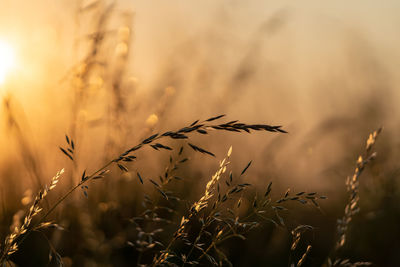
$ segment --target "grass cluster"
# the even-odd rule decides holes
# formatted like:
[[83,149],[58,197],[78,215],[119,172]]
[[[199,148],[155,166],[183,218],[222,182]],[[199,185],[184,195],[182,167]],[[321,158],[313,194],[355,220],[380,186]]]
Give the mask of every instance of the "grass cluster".
[[[136,239],[126,243],[137,251],[136,266],[148,265],[157,266],[214,265],[218,266],[233,265],[226,254],[225,245],[232,239],[246,240],[247,233],[265,223],[271,223],[277,227],[285,227],[285,222],[279,213],[286,210],[285,202],[297,202],[301,205],[311,204],[319,209],[318,201],[327,197],[314,192],[300,192],[292,193],[289,188],[279,199],[271,199],[272,181],[267,186],[264,194],[251,196],[245,193],[251,184],[246,182],[246,172],[252,164],[251,160],[238,175],[228,171],[232,152],[231,146],[225,158],[220,161],[218,169],[208,182],[202,196],[192,204],[188,204],[186,200],[180,198],[180,192],[174,192],[174,182],[178,182],[182,179],[174,175],[188,158],[179,159],[173,163],[172,155],[165,173],[159,175],[159,181],[147,179],[160,195],[144,195],[142,204],[145,210],[128,220],[135,226],[137,233]],[[33,232],[52,227],[58,228],[57,224],[47,220],[50,214],[76,190],[80,190],[88,198],[88,185],[92,180],[105,179],[110,176],[110,167],[115,164],[121,172],[129,172],[129,168],[138,159],[137,152],[147,146],[157,151],[163,150],[173,151],[172,147],[159,143],[164,139],[183,139],[184,145],[178,150],[178,157],[182,156],[183,150],[188,149],[214,157],[213,153],[190,142],[190,134],[206,134],[210,131],[248,132],[255,131],[264,131],[276,133],[287,133],[279,126],[272,126],[264,124],[248,124],[235,121],[220,123],[213,123],[225,116],[221,115],[203,121],[197,120],[187,126],[175,131],[153,134],[127,150],[90,174],[83,172],[78,183],[42,213],[42,203],[47,194],[56,186],[65,169],[60,170],[52,179],[49,186],[45,186],[35,198],[25,217],[21,226],[15,226],[14,230],[6,238],[2,247],[1,264],[6,265],[27,237]],[[367,142],[365,159],[360,156],[353,176],[347,178],[346,184],[350,196],[343,218],[338,221],[338,239],[331,256],[327,258],[326,266],[369,266],[370,262],[359,262],[351,263],[349,259],[337,258],[337,251],[344,246],[349,223],[359,210],[358,204],[359,198],[358,190],[359,178],[366,165],[376,157],[376,152],[371,152],[381,128],[371,134]],[[314,230],[310,225],[299,225],[291,231],[292,241],[290,251],[295,252],[304,232]],[[300,258],[290,257],[289,262],[290,266],[303,266],[313,246],[308,245]],[[60,149],[70,160],[74,161],[74,140],[66,136],[67,147]],[[50,249],[49,261],[62,265],[62,257],[49,245]],[[137,177],[142,185],[145,181],[138,171]],[[169,236],[169,240],[159,237],[161,232],[165,236]],[[248,203],[246,209],[241,206],[244,201]]]
[[[347,189],[346,203],[340,209],[340,215],[335,226],[336,232],[321,251],[316,245],[321,233],[318,225],[303,223],[303,217],[325,216],[324,202],[330,196],[323,192],[312,191],[291,189],[283,190],[271,178],[255,177],[262,182],[254,183],[253,164],[266,165],[266,159],[256,158],[238,167],[231,163],[237,154],[243,157],[248,151],[236,151],[234,142],[222,158],[209,144],[239,133],[244,140],[253,138],[250,133],[264,134],[269,137],[284,136],[291,138],[283,126],[260,123],[248,123],[237,120],[228,120],[224,114],[197,120],[172,130],[167,127],[156,127],[158,122],[166,118],[165,111],[170,105],[170,96],[174,94],[174,87],[166,87],[161,97],[157,98],[155,111],[145,121],[146,126],[138,130],[131,126],[132,115],[145,105],[128,89],[127,76],[133,39],[133,14],[128,12],[118,13],[118,27],[115,31],[115,5],[102,1],[94,1],[89,5],[78,8],[77,22],[90,18],[90,26],[85,41],[77,51],[83,54],[62,80],[71,93],[70,120],[58,127],[68,130],[63,144],[59,144],[59,151],[65,158],[57,173],[49,182],[43,182],[45,159],[39,157],[41,148],[35,148],[31,136],[25,131],[20,119],[13,108],[12,95],[3,98],[4,113],[8,123],[8,129],[15,139],[23,160],[23,166],[15,165],[17,170],[12,175],[19,178],[26,174],[31,184],[23,196],[14,196],[15,204],[3,209],[1,231],[0,266],[266,266],[369,266],[374,264],[365,259],[351,255],[352,235],[363,198],[360,188],[361,175],[377,156],[374,146],[381,129],[372,132],[366,142],[365,152],[358,157],[354,173],[343,182]],[[90,144],[97,148],[97,135],[102,136],[104,145],[100,157],[82,145],[85,139],[94,139]],[[106,109],[105,116],[97,121],[89,121],[84,115],[93,108]],[[89,125],[101,124],[104,129],[92,137],[88,132]],[[106,88],[106,101],[97,103],[99,87]],[[279,260],[268,262],[262,256],[269,249]],[[211,158],[213,163],[202,164]],[[274,251],[275,246],[283,249]],[[206,174],[208,178],[200,179]]]

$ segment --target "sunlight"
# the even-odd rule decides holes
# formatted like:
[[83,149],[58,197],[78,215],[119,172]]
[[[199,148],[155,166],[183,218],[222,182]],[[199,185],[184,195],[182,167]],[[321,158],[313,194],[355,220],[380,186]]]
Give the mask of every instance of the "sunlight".
[[7,43],[1,40],[0,41],[0,85],[4,82],[7,75],[10,71],[15,65],[15,56],[14,49]]

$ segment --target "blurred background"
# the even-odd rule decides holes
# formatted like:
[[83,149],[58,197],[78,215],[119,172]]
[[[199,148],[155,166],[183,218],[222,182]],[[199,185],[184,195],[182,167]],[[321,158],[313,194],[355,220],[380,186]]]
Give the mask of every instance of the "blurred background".
[[[249,234],[247,240],[232,241],[226,251],[234,266],[287,266],[291,240],[290,231],[299,224],[313,225],[314,229],[301,243],[303,250],[310,243],[313,247],[305,266],[322,266],[335,243],[336,220],[342,217],[348,197],[345,184],[346,177],[353,173],[358,155],[363,154],[369,133],[383,126],[384,130],[376,143],[377,159],[368,166],[360,179],[360,212],[352,221],[346,246],[341,253],[353,261],[370,261],[379,266],[396,266],[400,246],[398,188],[400,142],[397,137],[400,129],[399,90],[400,2],[352,1],[319,2],[259,1],[139,1],[49,1],[2,0],[0,4],[0,94],[1,100],[0,133],[0,234],[3,240],[14,223],[23,217],[33,197],[61,168],[67,171],[44,205],[46,209],[80,180],[83,170],[90,172],[153,133],[179,129],[198,119],[206,119],[215,115],[227,114],[226,120],[282,125],[289,134],[267,133],[240,134],[218,131],[207,136],[193,136],[192,142],[215,153],[216,158],[196,153],[185,147],[183,155],[190,159],[176,173],[186,179],[175,187],[184,200],[191,204],[200,198],[208,181],[231,145],[233,149],[230,168],[237,174],[252,160],[246,179],[252,186],[251,193],[264,192],[269,182],[273,182],[272,196],[279,199],[289,187],[294,192],[317,192],[329,198],[320,202],[321,208],[291,204],[289,210],[282,215],[287,223],[285,227],[264,224]],[[137,260],[137,252],[126,242],[134,242],[137,232],[129,219],[141,213],[143,194],[159,196],[147,179],[142,186],[135,173],[156,180],[169,163],[169,156],[177,157],[177,151],[158,152],[148,148],[138,152],[138,160],[128,165],[130,172],[124,173],[114,167],[107,179],[89,184],[88,199],[78,189],[50,217],[66,230],[47,230],[46,237],[61,256],[66,266],[132,266]],[[40,266],[48,264],[48,244],[40,234],[27,239],[11,260],[21,266]],[[59,151],[59,146],[64,147],[66,134],[75,141],[74,163]],[[167,145],[178,149],[186,142],[168,141]],[[170,234],[159,238],[168,240],[177,225],[170,227]],[[150,263],[152,258],[144,256],[142,264]],[[179,225],[182,209],[175,218]]]

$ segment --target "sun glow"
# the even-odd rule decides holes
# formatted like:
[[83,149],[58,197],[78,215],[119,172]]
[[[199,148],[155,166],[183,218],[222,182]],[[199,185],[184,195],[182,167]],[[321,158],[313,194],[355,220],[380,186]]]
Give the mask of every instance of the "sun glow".
[[14,49],[7,43],[0,40],[0,85],[4,82],[7,75],[10,71],[15,65],[15,56]]

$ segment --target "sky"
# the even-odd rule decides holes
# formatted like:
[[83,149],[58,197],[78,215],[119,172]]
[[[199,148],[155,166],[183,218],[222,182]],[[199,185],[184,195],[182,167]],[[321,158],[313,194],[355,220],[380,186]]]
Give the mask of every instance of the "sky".
[[[224,113],[235,119],[284,125],[292,134],[285,151],[294,158],[301,153],[315,153],[323,163],[333,164],[347,152],[344,141],[354,131],[368,132],[382,125],[397,130],[400,111],[396,101],[400,98],[399,55],[400,1],[233,1],[190,1],[120,0],[116,5],[111,29],[121,27],[123,13],[128,11],[135,15],[131,27],[134,35],[131,51],[131,62],[125,74],[137,82],[135,94],[146,103],[139,117],[144,121],[159,108],[154,102],[165,88],[174,88],[175,96],[163,113],[169,125],[180,125],[201,117]],[[66,130],[61,119],[66,119],[67,107],[72,100],[62,79],[82,55],[74,50],[77,41],[85,40],[84,33],[91,21],[89,16],[77,14],[77,5],[86,6],[94,1],[50,0],[31,1],[13,0],[0,0],[0,39],[12,45],[16,51],[17,67],[1,90],[10,92],[15,96],[37,135],[41,136],[46,131],[48,135],[63,136]],[[296,168],[307,170],[307,161],[316,160],[312,157],[298,162]],[[51,130],[42,128],[38,122],[47,122]],[[259,139],[246,145],[256,148]],[[259,152],[253,156],[265,155]]]

